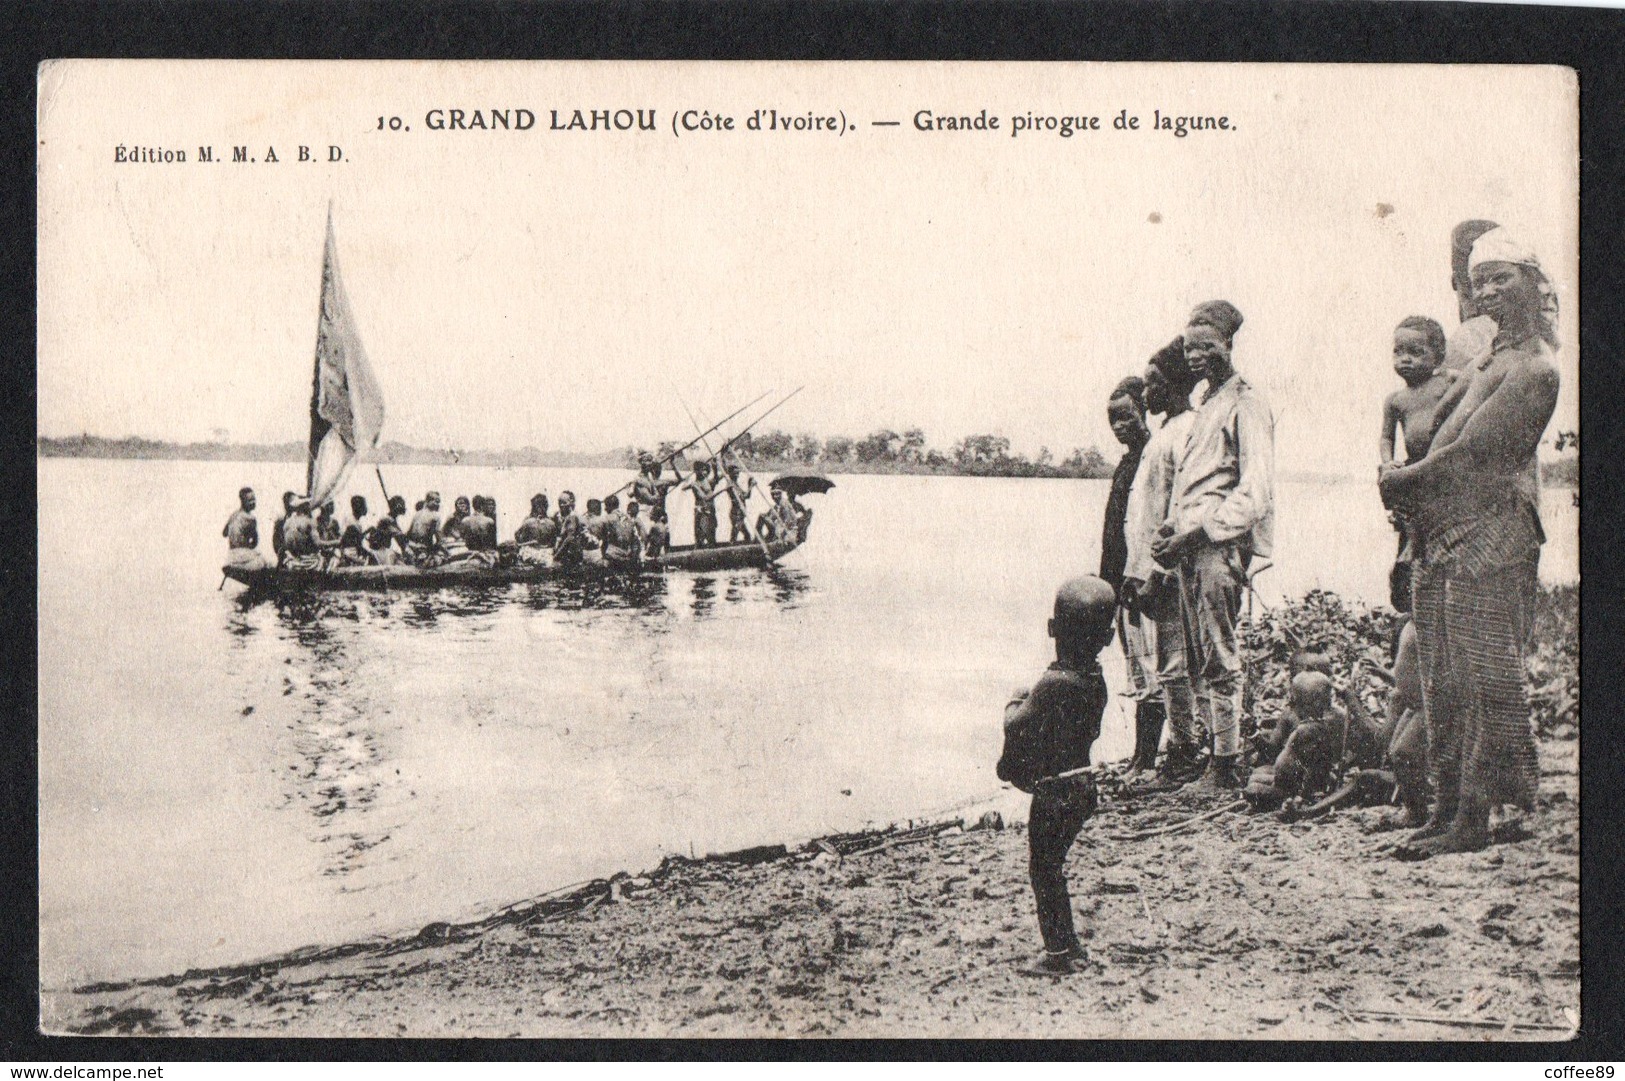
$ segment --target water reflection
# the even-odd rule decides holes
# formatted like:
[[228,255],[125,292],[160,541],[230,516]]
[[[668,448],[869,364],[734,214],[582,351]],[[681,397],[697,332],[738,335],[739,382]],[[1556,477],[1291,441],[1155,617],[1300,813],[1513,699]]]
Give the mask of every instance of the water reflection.
[[663,574],[605,574],[528,583],[459,586],[428,591],[330,591],[286,592],[246,589],[236,597],[227,631],[244,637],[257,632],[249,616],[264,604],[275,608],[280,615],[312,619],[325,613],[358,622],[364,610],[376,616],[397,615],[406,626],[435,627],[441,618],[488,615],[515,601],[531,609],[659,611],[668,608],[674,591],[688,595],[695,616],[712,615],[718,596],[718,582],[722,583],[721,600],[733,604],[761,599],[765,584],[767,598],[792,608],[811,587],[806,571],[778,565],[709,575]]
[[[416,794],[399,773],[405,736],[400,727],[412,706],[395,716],[398,696],[422,694],[422,685],[403,693],[401,682],[429,678],[431,699],[441,678],[467,675],[468,660],[453,660],[470,640],[511,629],[542,614],[569,639],[582,643],[605,630],[635,653],[638,638],[649,646],[639,684],[668,661],[665,650],[654,645],[682,627],[684,614],[709,620],[731,606],[797,606],[811,592],[807,573],[777,566],[707,575],[598,576],[537,583],[458,587],[419,592],[332,591],[238,598],[225,615],[224,630],[245,656],[231,677],[242,681],[245,701],[252,701],[252,674],[273,659],[279,705],[260,710],[250,723],[272,726],[272,764],[281,780],[283,808],[295,810],[307,823],[306,835],[319,854],[320,871],[341,893],[372,887],[368,866],[401,857],[391,839],[411,836],[405,827],[420,810]],[[495,702],[458,698],[459,709],[528,712],[534,705],[521,693]],[[418,652],[401,654],[403,636]]]
[[714,607],[714,602],[716,594],[715,579],[709,577],[697,576],[692,579],[691,588],[692,602],[691,606],[694,616],[698,619],[703,619],[710,615]]
[[397,775],[386,766],[387,714],[372,699],[369,680],[353,678],[350,644],[357,634],[366,633],[362,613],[376,611],[376,599],[334,595],[288,598],[275,608],[280,639],[290,643],[282,694],[291,700],[292,720],[287,726],[287,752],[275,758],[284,767],[284,805],[301,807],[315,822],[311,838],[322,850],[321,874],[330,877],[348,877],[366,866],[366,853],[390,840],[391,828],[373,814],[388,786],[399,786]]

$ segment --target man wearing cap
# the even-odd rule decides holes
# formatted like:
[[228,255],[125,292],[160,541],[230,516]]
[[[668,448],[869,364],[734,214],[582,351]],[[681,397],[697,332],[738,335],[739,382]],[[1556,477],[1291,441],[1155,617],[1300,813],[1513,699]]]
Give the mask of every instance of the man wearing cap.
[[1236,631],[1250,560],[1271,555],[1273,539],[1273,417],[1263,394],[1235,372],[1231,355],[1234,336],[1244,319],[1231,303],[1218,299],[1195,307],[1182,337],[1184,353],[1192,377],[1207,383],[1175,470],[1169,515],[1151,546],[1154,561],[1176,571],[1192,688],[1214,745],[1207,770],[1193,785],[1201,792],[1243,788],[1239,740],[1242,687],[1242,666]]
[[1473,245],[1468,266],[1478,308],[1498,326],[1491,352],[1466,370],[1464,391],[1439,428],[1426,457],[1411,466],[1383,466],[1378,475],[1384,504],[1407,514],[1419,534],[1413,605],[1436,800],[1433,816],[1396,854],[1412,859],[1485,847],[1490,808],[1504,804],[1532,808],[1538,776],[1535,745],[1522,685],[1523,649],[1534,601],[1540,546],[1545,539],[1539,518],[1537,446],[1555,408],[1560,379],[1551,358],[1555,344],[1556,297],[1534,254],[1498,227],[1482,234]]

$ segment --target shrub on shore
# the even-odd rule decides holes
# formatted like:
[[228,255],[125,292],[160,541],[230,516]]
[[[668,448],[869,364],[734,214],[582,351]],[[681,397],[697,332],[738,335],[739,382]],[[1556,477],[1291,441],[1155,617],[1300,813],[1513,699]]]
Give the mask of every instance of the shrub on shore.
[[[1369,670],[1373,667],[1389,669],[1402,616],[1386,606],[1371,606],[1348,601],[1329,591],[1313,590],[1300,599],[1265,609],[1255,607],[1251,624],[1243,622],[1242,639],[1246,658],[1249,717],[1277,716],[1286,701],[1290,656],[1305,647],[1327,653],[1340,676],[1349,676],[1375,716],[1380,716],[1388,691],[1387,683]],[[1579,723],[1578,586],[1542,586],[1538,590],[1534,620],[1525,661],[1525,688],[1538,736],[1574,739]]]

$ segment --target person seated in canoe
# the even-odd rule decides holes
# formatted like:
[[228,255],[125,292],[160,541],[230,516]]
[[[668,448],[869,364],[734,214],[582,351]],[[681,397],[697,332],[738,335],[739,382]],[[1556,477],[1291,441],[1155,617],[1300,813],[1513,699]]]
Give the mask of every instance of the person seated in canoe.
[[562,567],[577,567],[584,561],[584,528],[581,519],[575,512],[575,494],[567,489],[559,497],[557,524],[557,534],[553,545],[552,563]]
[[262,569],[267,565],[264,557],[257,549],[259,540],[257,522],[253,514],[256,507],[256,497],[252,488],[245,487],[239,490],[239,506],[229,517],[221,535],[228,541],[228,564],[249,569]]
[[407,531],[408,546],[407,550],[409,561],[420,567],[433,567],[444,561],[444,553],[440,535],[440,494],[436,491],[429,491],[425,496],[422,507],[413,517]]
[[324,569],[323,549],[318,540],[317,525],[310,512],[309,498],[296,498],[289,517],[284,522],[285,557],[283,566],[289,570],[311,571]]
[[552,547],[558,535],[558,521],[549,514],[549,502],[545,492],[532,496],[529,516],[523,520],[516,531],[514,538],[520,562],[550,562]]
[[495,519],[490,499],[478,495],[473,498],[471,512],[462,522],[460,531],[465,545],[472,557],[483,563],[494,565],[496,561],[497,536]]
[[603,558],[606,565],[621,569],[635,569],[641,560],[641,539],[630,515],[621,510],[618,495],[609,495],[604,502],[604,523]]
[[380,517],[377,523],[366,532],[366,545],[372,561],[381,565],[393,565],[408,562],[408,539],[399,522],[400,517],[406,515],[406,504],[403,497],[395,496],[389,499],[388,513]]
[[800,530],[800,517],[795,504],[788,492],[778,487],[774,492],[774,505],[770,514],[772,534],[773,538],[779,540],[793,541],[798,538]]
[[646,542],[651,521],[643,515],[643,505],[635,498],[629,500],[626,509],[626,513],[636,532],[639,542],[639,552],[646,550]]
[[586,515],[581,519],[583,552],[587,562],[599,562],[602,558],[602,551],[607,521],[603,508],[603,501],[598,499],[588,499],[586,506]]
[[285,528],[287,520],[292,514],[297,495],[291,491],[285,491],[282,497],[282,515],[273,523],[272,536],[272,548],[279,566],[284,563],[286,553]]
[[454,511],[444,522],[440,530],[441,544],[449,549],[454,544],[463,544],[462,528],[464,522],[471,513],[469,497],[459,495],[454,499]]
[[811,509],[802,504],[796,494],[788,492],[788,503],[795,516],[795,533],[797,542],[802,544],[806,541],[813,513]]
[[334,565],[345,566],[371,565],[374,561],[365,541],[367,505],[363,496],[351,496],[349,516],[341,521],[341,531]]
[[342,539],[342,529],[336,515],[336,506],[333,500],[327,500],[321,504],[316,517],[316,534],[317,544],[325,563],[329,565],[337,561]]
[[671,536],[665,507],[656,506],[651,510],[649,523],[644,538],[644,554],[650,558],[662,556],[670,549]]
[[666,479],[662,478],[663,464],[645,450],[638,455],[639,473],[632,483],[632,497],[652,512],[656,506],[664,510],[667,493],[680,482],[675,479]]
[[679,486],[690,490],[694,496],[694,546],[699,547],[714,546],[717,542],[717,522],[715,501],[722,491],[723,485],[713,478],[711,462],[706,461],[695,462],[691,476]]

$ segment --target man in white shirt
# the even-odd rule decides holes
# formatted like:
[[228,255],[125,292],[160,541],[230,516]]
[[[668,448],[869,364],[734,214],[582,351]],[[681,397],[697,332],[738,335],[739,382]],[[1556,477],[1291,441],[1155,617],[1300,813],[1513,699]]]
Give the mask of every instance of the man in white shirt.
[[1184,451],[1176,467],[1169,515],[1152,546],[1153,558],[1161,567],[1177,570],[1192,685],[1213,740],[1213,754],[1206,772],[1194,785],[1202,792],[1243,788],[1239,741],[1243,673],[1237,628],[1250,560],[1271,555],[1273,538],[1273,416],[1262,394],[1235,371],[1231,354],[1234,336],[1244,320],[1240,312],[1226,300],[1210,301],[1194,308],[1182,340],[1192,377],[1206,381],[1206,389],[1194,412]]
[[1130,492],[1125,527],[1128,556],[1122,591],[1122,604],[1154,623],[1156,679],[1163,700],[1169,731],[1169,750],[1160,772],[1163,780],[1192,780],[1206,736],[1197,714],[1191,686],[1184,631],[1179,609],[1177,575],[1156,565],[1151,549],[1158,530],[1169,514],[1175,471],[1194,417],[1189,400],[1195,382],[1184,359],[1182,339],[1177,338],[1153,356],[1144,376],[1147,410],[1165,418],[1146,445]]

